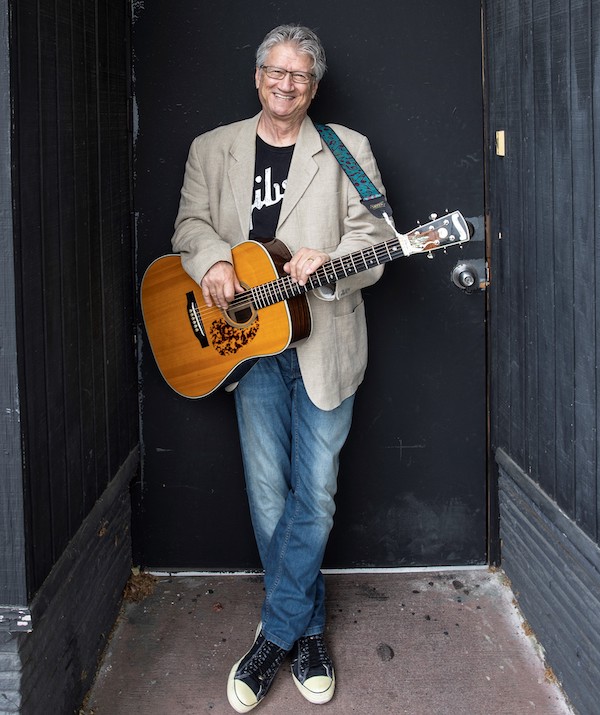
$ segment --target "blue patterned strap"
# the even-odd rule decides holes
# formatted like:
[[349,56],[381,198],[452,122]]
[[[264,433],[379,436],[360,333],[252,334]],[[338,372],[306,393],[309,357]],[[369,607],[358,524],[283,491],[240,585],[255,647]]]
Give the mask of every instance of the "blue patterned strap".
[[362,203],[368,208],[370,212],[378,218],[392,217],[392,210],[383,194],[381,194],[357,162],[335,131],[327,125],[315,123],[315,127],[360,195]]

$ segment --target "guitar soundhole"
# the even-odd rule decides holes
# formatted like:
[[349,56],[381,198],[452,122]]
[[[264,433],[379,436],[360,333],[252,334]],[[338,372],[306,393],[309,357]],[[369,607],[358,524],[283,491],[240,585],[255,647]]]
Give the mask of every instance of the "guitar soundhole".
[[239,308],[241,309],[229,310],[226,313],[226,319],[232,326],[240,328],[245,327],[254,320],[256,313],[251,307]]
[[[247,328],[257,318],[257,311],[250,302],[246,302],[239,305],[232,305],[227,311],[223,311],[224,318],[232,327],[240,329]],[[243,282],[242,285],[247,292],[249,290],[249,286]]]

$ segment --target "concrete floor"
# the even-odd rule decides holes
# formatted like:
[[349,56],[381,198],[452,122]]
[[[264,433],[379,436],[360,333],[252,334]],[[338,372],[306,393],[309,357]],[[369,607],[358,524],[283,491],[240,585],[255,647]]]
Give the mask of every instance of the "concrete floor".
[[[566,715],[572,712],[514,604],[512,593],[502,574],[482,569],[414,573],[350,573],[327,575],[329,620],[327,638],[336,667],[337,690],[332,702],[322,707],[306,703],[294,685],[286,662],[267,696],[254,712],[270,715],[317,713],[332,715],[392,713],[396,715]],[[233,714],[226,698],[226,679],[231,666],[251,646],[263,596],[261,579],[256,576],[159,576],[153,592],[139,603],[125,603],[82,715],[116,715],[138,713],[146,715]]]

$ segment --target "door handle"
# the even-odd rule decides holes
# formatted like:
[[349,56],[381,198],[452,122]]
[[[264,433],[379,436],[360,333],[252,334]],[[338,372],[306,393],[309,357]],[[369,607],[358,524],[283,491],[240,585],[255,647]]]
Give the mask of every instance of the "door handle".
[[475,260],[458,262],[454,267],[451,274],[452,282],[459,288],[468,293],[485,290],[489,282],[487,262],[483,259],[473,259]]

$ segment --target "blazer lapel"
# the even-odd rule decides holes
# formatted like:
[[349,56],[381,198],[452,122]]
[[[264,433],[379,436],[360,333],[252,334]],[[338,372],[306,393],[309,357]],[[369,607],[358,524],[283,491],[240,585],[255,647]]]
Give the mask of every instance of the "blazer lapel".
[[[228,173],[241,230],[243,236],[248,237],[250,225],[256,149],[256,133],[260,113],[253,118],[241,123],[241,128],[230,149],[233,161]],[[318,171],[318,167],[313,157],[323,149],[320,136],[314,127],[311,119],[307,116],[302,124],[293,155],[288,176],[287,188],[283,199],[278,226],[282,225],[309,186]]]
[[286,191],[283,200],[278,225],[282,225],[307,189],[318,171],[318,167],[313,157],[323,149],[320,137],[308,115],[304,120],[296,143],[288,176]]
[[231,146],[230,151],[233,161],[228,171],[228,175],[241,229],[241,235],[247,238],[249,233],[251,216],[252,194],[254,183],[254,177],[256,146],[256,132],[260,113],[253,118],[241,123],[240,132]]

